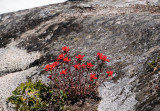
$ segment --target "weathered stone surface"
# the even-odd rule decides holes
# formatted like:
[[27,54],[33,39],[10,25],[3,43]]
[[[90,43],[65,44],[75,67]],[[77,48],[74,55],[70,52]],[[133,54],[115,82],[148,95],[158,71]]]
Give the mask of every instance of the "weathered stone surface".
[[[3,90],[11,87],[12,91],[20,83],[26,81],[24,75],[35,77],[40,74],[42,80],[46,81],[43,69],[44,65],[54,61],[62,46],[69,45],[72,51],[71,55],[73,56],[79,53],[82,53],[86,55],[86,60],[90,60],[90,56],[95,56],[96,52],[100,51],[108,56],[111,61],[108,65],[108,69],[112,69],[114,72],[114,78],[105,82],[107,88],[101,87],[99,89],[99,93],[102,98],[98,108],[99,111],[158,111],[160,107],[159,104],[160,93],[158,85],[159,81],[154,82],[155,79],[158,80],[160,76],[159,72],[151,73],[147,72],[148,62],[156,58],[160,53],[160,18],[159,7],[139,5],[139,9],[134,9],[138,5],[117,8],[112,6],[104,5],[105,2],[96,1],[92,0],[92,1],[86,1],[68,2],[61,4],[52,5],[11,13],[0,15],[0,56],[0,64],[3,64],[0,69],[1,76],[0,79],[1,83],[0,92],[6,93],[7,95],[0,93],[0,97],[3,96],[3,102],[11,94],[11,90]],[[14,73],[17,80],[7,81],[11,83],[7,85],[4,81],[8,78],[13,77]],[[7,53],[7,50],[12,50],[17,49],[12,53],[11,51]],[[18,79],[18,75],[22,79]],[[17,54],[20,56],[18,59]],[[8,60],[14,58],[10,61]],[[28,72],[28,75],[25,73]]]

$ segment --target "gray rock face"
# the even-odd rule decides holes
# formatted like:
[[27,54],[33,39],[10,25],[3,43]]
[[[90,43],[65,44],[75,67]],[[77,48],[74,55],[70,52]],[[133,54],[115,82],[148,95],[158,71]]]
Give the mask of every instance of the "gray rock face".
[[[52,5],[11,13],[0,15],[0,66],[1,64],[0,71],[1,76],[0,79],[0,93],[3,102],[11,94],[11,90],[7,90],[10,86],[13,91],[17,87],[19,83],[26,81],[23,75],[28,76],[36,77],[41,74],[42,80],[46,81],[45,77],[46,73],[43,69],[44,66],[49,63],[54,61],[62,46],[66,45],[70,47],[72,52],[71,55],[73,56],[79,53],[86,54],[86,60],[90,60],[90,56],[95,56],[96,52],[101,52],[107,55],[111,62],[108,65],[108,69],[112,69],[114,72],[113,80],[109,80],[105,82],[106,88],[102,87],[104,86],[99,87],[99,95],[103,98],[98,107],[98,111],[157,111],[160,109],[159,102],[160,95],[159,86],[159,81],[160,74],[159,70],[151,74],[147,72],[148,65],[147,63],[156,58],[160,53],[160,18],[159,7],[154,6],[132,6],[120,8],[104,5],[104,2],[96,1],[79,1],[75,2],[68,2],[61,4]],[[13,78],[12,81],[6,78]],[[8,82],[11,84],[3,84]],[[139,7],[139,10],[134,8]],[[14,79],[17,79],[16,83]],[[18,77],[23,79],[18,79]],[[13,87],[11,83],[13,83]]]

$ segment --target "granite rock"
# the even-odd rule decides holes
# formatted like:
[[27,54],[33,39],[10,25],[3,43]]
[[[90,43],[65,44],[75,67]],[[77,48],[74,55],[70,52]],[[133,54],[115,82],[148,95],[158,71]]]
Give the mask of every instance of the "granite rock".
[[153,73],[148,72],[148,65],[147,63],[155,59],[160,53],[160,6],[142,5],[132,5],[124,7],[116,7],[105,4],[106,1],[90,0],[88,1],[69,1],[64,3],[34,8],[0,15],[0,62],[1,66],[0,71],[0,83],[2,84],[0,87],[0,97],[2,98],[3,108],[7,111],[4,104],[7,97],[12,94],[10,89],[14,90],[20,83],[26,81],[25,75],[34,78],[38,77],[44,81],[49,81],[45,79],[47,74],[42,68],[47,64],[53,62],[61,49],[62,46],[66,45],[70,47],[72,52],[71,55],[74,56],[79,53],[86,54],[86,60],[90,60],[90,56],[94,57],[99,51],[107,55],[111,62],[108,64],[108,68],[114,71],[113,79],[105,82],[106,87],[100,86],[99,89],[99,94],[102,99],[97,110],[102,111],[157,111],[160,109],[159,102],[160,97],[159,82],[160,73],[158,71]]

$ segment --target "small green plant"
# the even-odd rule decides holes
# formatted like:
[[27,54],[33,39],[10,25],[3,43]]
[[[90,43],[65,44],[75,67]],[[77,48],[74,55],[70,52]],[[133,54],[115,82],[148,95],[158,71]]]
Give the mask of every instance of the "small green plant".
[[154,60],[151,62],[147,64],[152,68],[150,69],[154,69],[154,68],[156,65],[156,61]]
[[154,71],[154,69],[157,65],[158,62],[160,62],[160,56],[158,56],[157,59],[150,62],[148,64],[152,71],[153,69]]
[[21,83],[12,93],[14,94],[12,96],[8,98],[8,101],[15,105],[14,109],[17,111],[46,111],[52,109],[53,109],[57,111],[62,111],[64,109],[65,99],[66,97],[67,99],[67,95],[61,91],[60,93],[56,94],[53,93],[53,90],[49,89],[51,88],[47,86],[40,81],[36,82],[35,83],[29,80],[29,81],[25,83]]

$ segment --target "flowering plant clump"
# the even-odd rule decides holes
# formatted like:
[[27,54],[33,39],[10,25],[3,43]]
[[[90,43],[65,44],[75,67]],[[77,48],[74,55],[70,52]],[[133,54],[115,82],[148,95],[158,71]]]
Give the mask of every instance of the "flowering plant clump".
[[95,94],[96,90],[97,92],[97,87],[102,83],[109,77],[112,78],[113,72],[110,70],[106,70],[106,62],[110,62],[108,58],[103,54],[98,52],[96,60],[94,65],[92,62],[87,62],[83,61],[85,55],[78,54],[76,57],[71,60],[70,55],[70,48],[66,46],[62,47],[62,52],[58,55],[57,60],[51,64],[46,65],[44,69],[47,71],[51,72],[50,73],[48,77],[51,81],[51,84],[52,88],[56,88],[65,92],[67,92],[68,95],[66,96],[70,98],[70,99],[77,98],[84,98],[92,94]]

